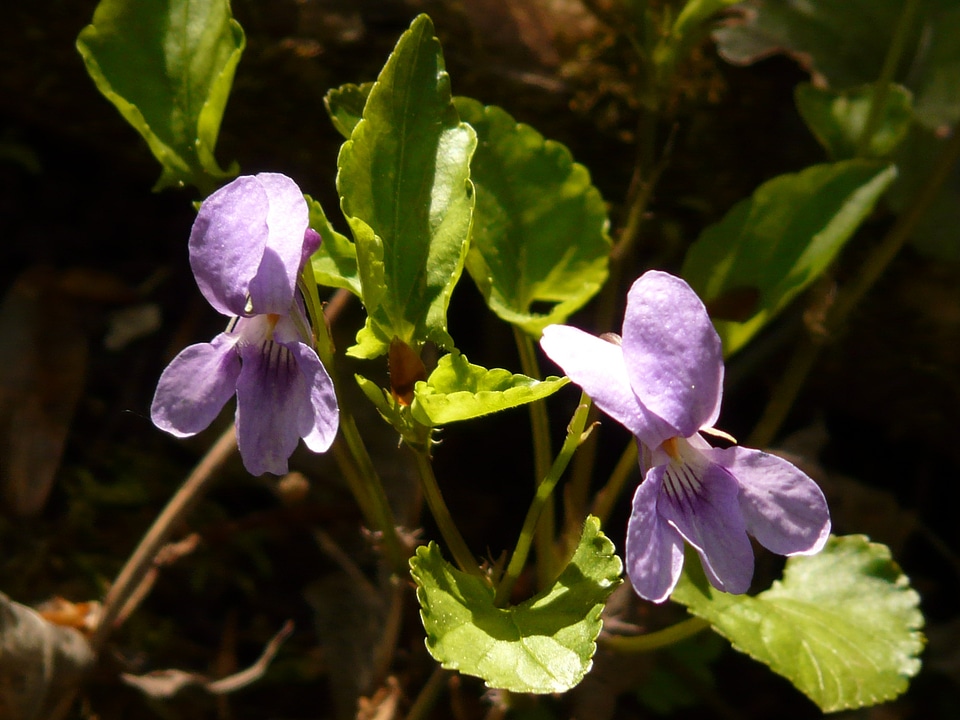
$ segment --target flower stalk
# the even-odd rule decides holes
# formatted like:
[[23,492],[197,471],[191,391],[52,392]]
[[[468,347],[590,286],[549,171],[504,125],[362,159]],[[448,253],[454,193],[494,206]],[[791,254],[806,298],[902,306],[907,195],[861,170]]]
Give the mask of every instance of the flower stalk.
[[[533,500],[525,518],[517,543],[506,569],[497,587],[494,604],[502,607],[509,598],[515,583],[526,564],[527,557],[535,536],[539,521],[544,510],[549,507],[554,489],[580,444],[585,440],[584,432],[592,403],[586,394],[582,394],[577,408],[568,426],[566,438],[558,455],[538,486]],[[541,587],[547,587],[545,582]]]

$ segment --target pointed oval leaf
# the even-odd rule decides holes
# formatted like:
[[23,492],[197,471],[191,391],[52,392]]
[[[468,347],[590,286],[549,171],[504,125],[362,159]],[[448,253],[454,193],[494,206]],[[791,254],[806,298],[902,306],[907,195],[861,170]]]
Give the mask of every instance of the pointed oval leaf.
[[[869,85],[842,92],[817,87],[809,83],[801,83],[796,87],[795,96],[797,107],[807,126],[832,158],[836,160],[852,159],[858,156],[861,137],[874,100],[875,88]],[[892,85],[888,89],[879,124],[864,149],[864,156],[874,158],[886,157],[895,150],[907,135],[913,120],[911,92],[900,85]]]
[[482,678],[489,687],[506,689],[515,692],[546,693],[563,692],[577,685],[590,669],[602,623],[600,615],[607,598],[620,582],[621,564],[612,544],[600,530],[599,520],[591,516],[587,520],[579,543],[569,563],[551,587],[519,605],[503,608],[494,606],[494,590],[478,577],[461,572],[445,561],[435,543],[419,548],[410,562],[412,575],[418,586],[417,592],[429,652],[444,667]]
[[924,645],[919,597],[884,545],[869,542],[865,536],[831,537],[821,554],[788,558],[783,579],[755,597],[722,593],[708,583],[697,560],[685,563],[684,576],[671,597],[708,622],[734,646],[788,679],[825,712],[863,707],[890,700],[906,690],[909,679],[921,669],[918,656]]
[[681,273],[707,305],[750,291],[756,298],[743,322],[718,319],[715,323],[728,355],[736,351],[827,268],[896,176],[896,167],[865,160],[850,160],[831,164],[815,165],[795,174],[781,175],[761,185],[751,197],[736,204],[720,222],[706,229],[688,251]]
[[[442,52],[429,18],[421,14],[401,38],[367,97],[362,118],[340,150],[337,182],[342,208],[354,234],[363,299],[368,315],[363,353],[366,358],[385,353],[393,336],[416,348],[431,340],[444,347],[453,347],[446,327],[446,312],[452,290],[462,271],[474,202],[469,166],[477,138],[471,127],[461,122],[451,101],[449,77],[444,68]],[[370,338],[380,338],[380,343],[369,343]]]
[[476,129],[480,142],[472,164],[472,178],[477,188],[477,203],[467,269],[492,310],[500,317],[538,338],[544,326],[563,322],[593,296],[606,280],[611,241],[607,233],[608,221],[605,204],[584,166],[574,162],[566,146],[546,139],[531,127],[521,124],[500,108],[482,105],[473,99],[458,97],[455,101],[462,118]]
[[213,154],[235,71],[246,42],[242,29],[232,16],[228,0],[100,0],[91,23],[78,34],[77,47],[96,86],[142,136],[164,169],[154,189],[190,183],[205,191],[211,191],[216,181],[237,174],[236,164],[224,172],[218,165]]
[[417,382],[412,410],[415,418],[424,425],[437,426],[477,417],[526,404],[547,397],[569,382],[568,378],[549,377],[542,381],[520,374],[514,374],[504,369],[489,369],[469,363],[465,356],[455,352],[442,357],[426,382]]

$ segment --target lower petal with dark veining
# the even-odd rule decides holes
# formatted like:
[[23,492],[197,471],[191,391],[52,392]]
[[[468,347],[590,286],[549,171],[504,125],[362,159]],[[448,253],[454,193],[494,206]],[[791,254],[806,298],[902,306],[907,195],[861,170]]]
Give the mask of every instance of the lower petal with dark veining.
[[237,425],[238,447],[245,466],[251,474],[258,475],[266,472],[281,475],[287,472],[289,458],[295,449],[301,436],[303,417],[310,411],[310,391],[298,366],[296,356],[283,344],[271,340],[260,344],[244,344],[240,350],[242,367],[237,384]]
[[738,499],[739,487],[736,480],[721,466],[707,462],[697,469],[686,463],[670,463],[652,469],[647,476],[661,476],[663,485],[658,503],[658,512],[698,551],[705,573],[715,587],[726,592],[737,594],[747,592],[752,579],[754,564],[753,552],[746,530]]
[[658,498],[661,493],[661,477],[648,475],[647,479],[642,482],[634,494],[631,517],[628,524],[626,546],[626,566],[628,575],[637,593],[642,597],[653,602],[663,602],[669,597],[679,578],[683,561],[683,540],[679,533],[660,516],[657,509]]

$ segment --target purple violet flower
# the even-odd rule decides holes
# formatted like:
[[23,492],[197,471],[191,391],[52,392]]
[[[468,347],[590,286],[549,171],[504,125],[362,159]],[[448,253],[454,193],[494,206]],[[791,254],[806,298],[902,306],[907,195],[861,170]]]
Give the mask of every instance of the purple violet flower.
[[189,239],[190,262],[200,291],[216,311],[231,318],[226,330],[210,342],[189,346],[175,357],[160,377],[150,413],[155,425],[177,437],[187,437],[207,428],[234,393],[237,397],[236,423],[238,447],[246,469],[255,476],[267,472],[279,475],[288,472],[288,460],[301,437],[314,452],[325,452],[338,431],[339,412],[333,384],[312,346],[312,333],[296,284],[305,262],[320,245],[320,236],[308,227],[309,211],[299,187],[282,174],[263,173],[238,178],[209,196],[202,204]]
[[683,561],[683,540],[695,548],[711,585],[728,593],[745,593],[750,587],[755,560],[748,534],[771,551],[783,555],[814,554],[823,548],[831,528],[826,500],[815,482],[786,460],[761,451],[734,446],[726,449],[713,448],[700,433],[711,433],[720,411],[724,370],[721,343],[702,302],[683,279],[652,270],[639,278],[629,291],[621,343],[610,342],[569,326],[553,325],[544,329],[541,345],[546,354],[609,415],[630,430],[639,441],[644,478],[634,494],[626,541],[626,569],[638,595],[653,602],[666,601],[678,581]]

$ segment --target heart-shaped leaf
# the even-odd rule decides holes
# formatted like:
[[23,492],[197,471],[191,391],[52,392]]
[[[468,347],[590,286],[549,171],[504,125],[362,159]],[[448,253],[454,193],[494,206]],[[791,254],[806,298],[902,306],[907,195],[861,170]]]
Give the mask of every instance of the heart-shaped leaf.
[[81,31],[76,45],[97,87],[143,137],[164,170],[154,189],[190,183],[208,193],[218,181],[238,173],[236,164],[224,172],[215,161],[214,151],[235,71],[246,42],[242,29],[232,16],[228,0],[101,0],[95,11],[93,22]]
[[608,221],[605,204],[584,166],[575,162],[565,145],[545,139],[531,127],[521,124],[500,108],[482,105],[473,99],[458,97],[455,102],[463,120],[474,126],[480,142],[473,159],[471,176],[477,188],[477,201],[467,269],[490,307],[498,316],[538,338],[544,326],[563,322],[592,297],[606,281],[610,240],[607,233]]
[[671,598],[706,620],[735,647],[784,676],[826,712],[862,707],[892,699],[906,690],[909,679],[920,670],[919,654],[924,645],[919,598],[884,545],[869,542],[865,536],[832,537],[821,554],[792,557],[787,562],[783,579],[755,597],[722,593],[709,584],[695,558],[685,563],[684,574]]
[[551,587],[519,605],[503,608],[494,606],[494,590],[480,578],[461,572],[444,560],[436,543],[419,548],[411,563],[411,573],[418,586],[417,594],[429,652],[444,667],[482,678],[488,686],[518,692],[541,693],[563,692],[577,685],[590,669],[602,623],[600,617],[606,599],[619,583],[622,564],[611,543],[599,529],[599,520],[592,516],[587,518],[581,539],[569,563]]
[[436,426],[473,418],[529,403],[547,397],[569,382],[568,378],[549,377],[541,381],[503,369],[489,369],[469,363],[465,356],[456,352],[444,356],[439,360],[438,365],[426,381],[417,383],[412,411],[415,418],[424,425]]

